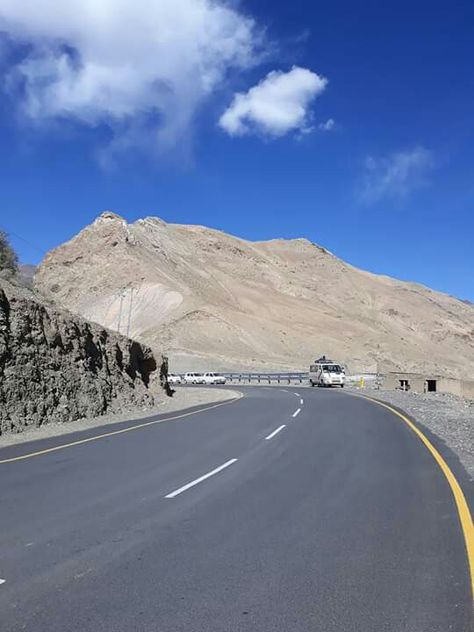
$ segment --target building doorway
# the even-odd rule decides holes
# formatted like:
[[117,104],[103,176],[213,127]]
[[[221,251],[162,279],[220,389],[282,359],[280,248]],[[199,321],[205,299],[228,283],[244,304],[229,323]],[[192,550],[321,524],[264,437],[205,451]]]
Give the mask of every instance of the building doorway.
[[432,379],[431,380],[427,380],[426,385],[427,383],[427,392],[436,392],[437,390],[437,381]]

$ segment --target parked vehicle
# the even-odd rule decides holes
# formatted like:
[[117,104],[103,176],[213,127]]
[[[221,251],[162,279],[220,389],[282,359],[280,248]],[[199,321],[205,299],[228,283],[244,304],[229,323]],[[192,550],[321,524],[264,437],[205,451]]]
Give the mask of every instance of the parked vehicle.
[[330,360],[323,357],[310,366],[309,375],[309,382],[310,386],[326,386],[330,387],[335,386],[339,386],[343,389],[345,382],[345,373],[343,368],[338,364]]
[[212,372],[208,372],[204,374],[204,380],[206,384],[225,384],[226,382],[226,378],[218,373]]
[[168,383],[171,384],[180,384],[182,383],[182,379],[180,375],[174,374],[168,374]]
[[184,383],[189,384],[204,384],[205,382],[203,374],[194,372],[189,372],[184,374]]

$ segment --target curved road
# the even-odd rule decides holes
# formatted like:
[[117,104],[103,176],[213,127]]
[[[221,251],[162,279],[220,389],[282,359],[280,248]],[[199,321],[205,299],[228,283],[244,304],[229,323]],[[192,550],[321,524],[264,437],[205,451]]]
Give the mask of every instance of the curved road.
[[[414,432],[389,410],[341,391],[302,388],[242,387],[243,399],[161,423],[128,422],[0,450],[0,579],[0,629],[4,632],[23,630],[38,632],[244,632],[469,632],[472,628],[472,602],[466,545],[452,491],[440,467]],[[109,436],[17,460],[20,456],[103,434]],[[110,432],[134,426],[141,426],[115,435]]]

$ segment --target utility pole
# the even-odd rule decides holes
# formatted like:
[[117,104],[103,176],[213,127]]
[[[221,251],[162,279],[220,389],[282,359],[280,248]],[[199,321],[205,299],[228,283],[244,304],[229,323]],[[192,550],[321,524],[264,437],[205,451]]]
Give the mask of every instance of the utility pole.
[[120,333],[121,323],[122,312],[123,300],[123,290],[121,290],[120,297],[119,309],[118,322],[117,329],[118,333]]
[[127,337],[130,337],[130,332],[131,316],[133,300],[133,288],[130,288],[130,294],[129,311],[128,316],[127,333]]

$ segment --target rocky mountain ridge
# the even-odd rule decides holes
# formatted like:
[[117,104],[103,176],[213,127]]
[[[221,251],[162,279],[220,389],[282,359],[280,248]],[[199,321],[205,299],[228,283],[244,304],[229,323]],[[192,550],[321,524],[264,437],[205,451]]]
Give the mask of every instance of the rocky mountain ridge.
[[93,417],[108,412],[120,411],[131,406],[151,406],[154,401],[148,387],[151,373],[156,369],[156,361],[149,348],[64,311],[57,309],[42,301],[25,288],[16,287],[5,280],[0,280],[0,434],[7,432],[19,432],[29,425],[37,426],[53,422],[66,422],[85,417]]
[[172,370],[237,369],[306,369],[315,355],[325,353],[348,365],[351,371],[366,371],[399,369],[457,376],[474,370],[474,306],[420,285],[362,271],[344,262],[325,249],[305,239],[250,242],[210,228],[165,223],[159,218],[149,217],[130,224],[114,213],[106,212],[71,240],[50,252],[39,267],[34,280],[38,289],[57,302],[89,319],[168,351]]

